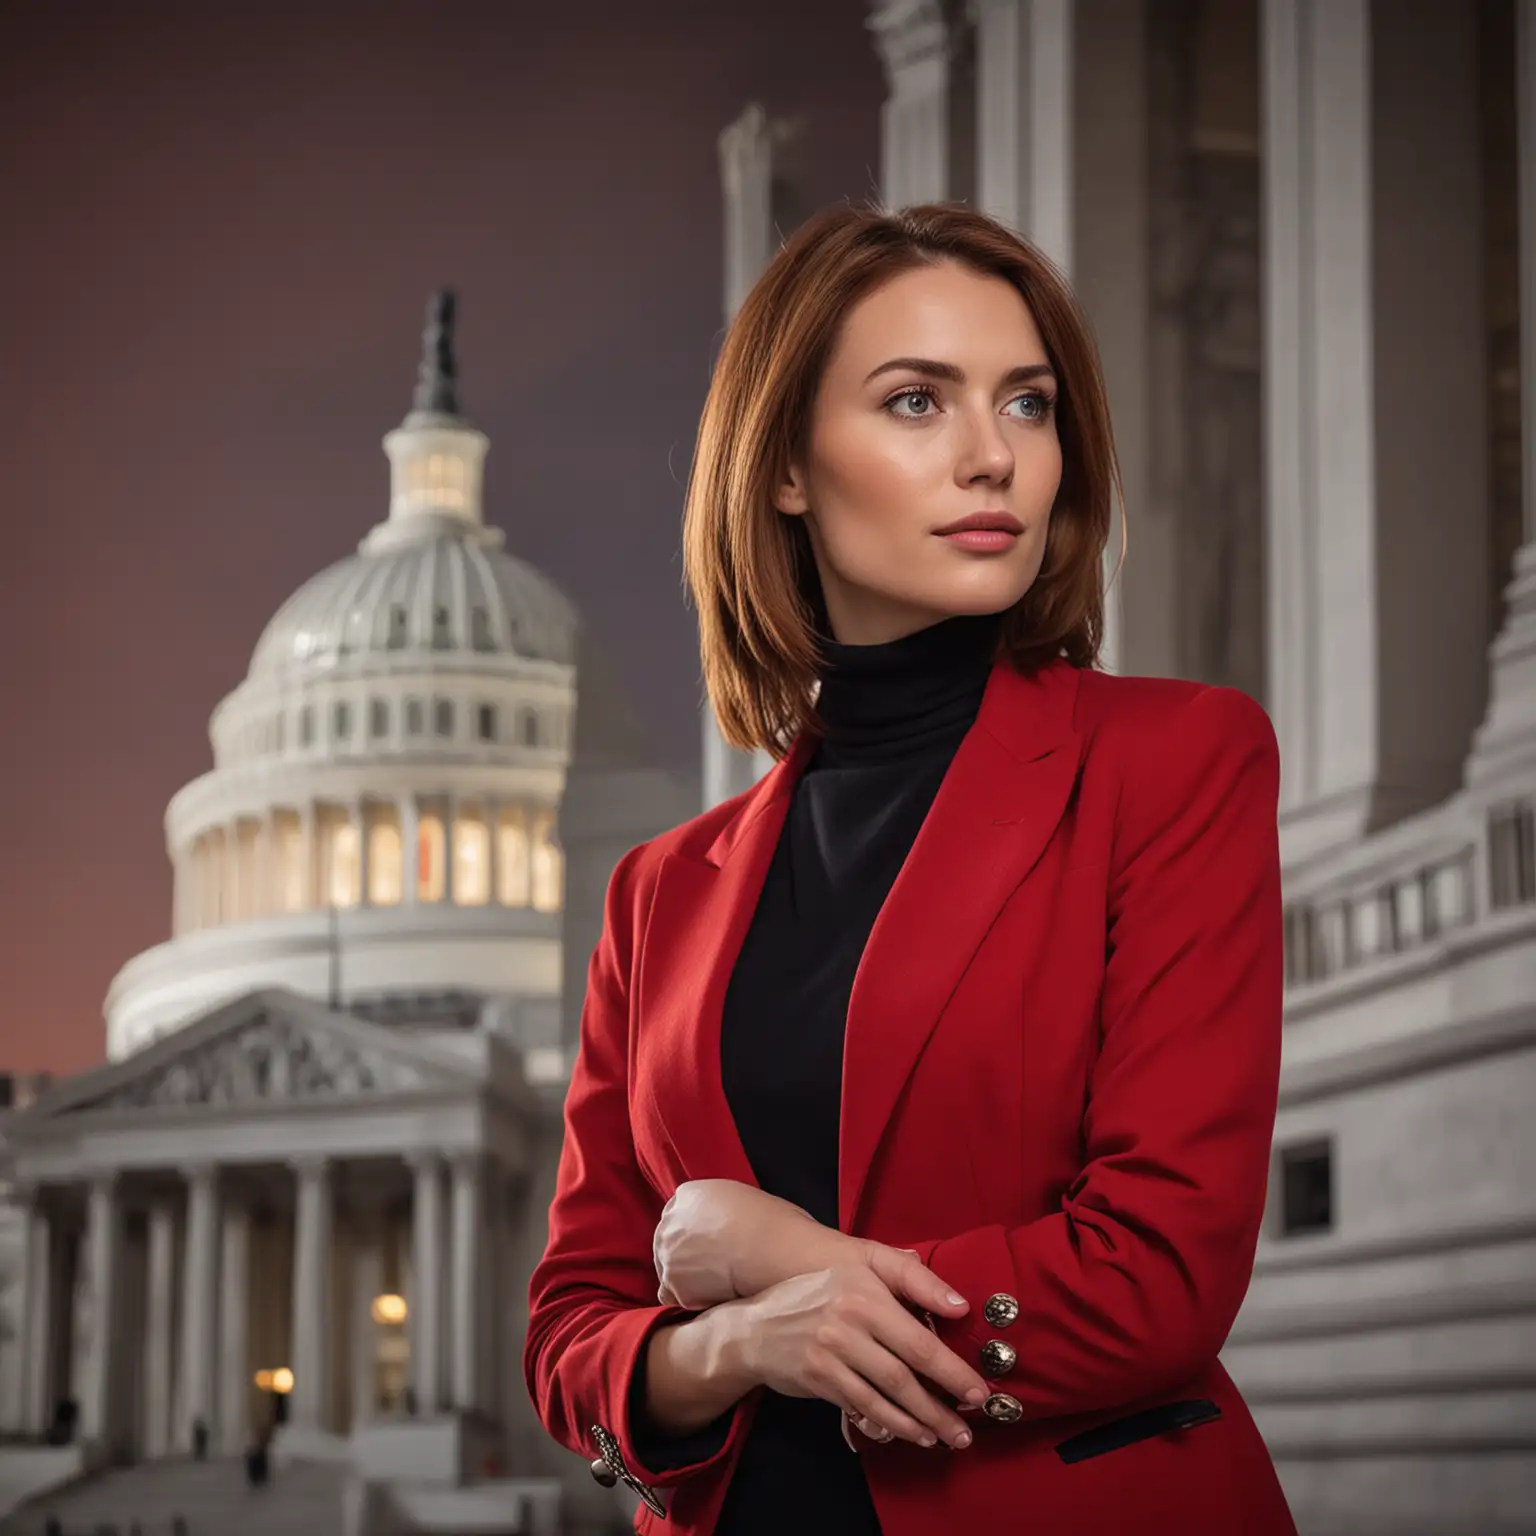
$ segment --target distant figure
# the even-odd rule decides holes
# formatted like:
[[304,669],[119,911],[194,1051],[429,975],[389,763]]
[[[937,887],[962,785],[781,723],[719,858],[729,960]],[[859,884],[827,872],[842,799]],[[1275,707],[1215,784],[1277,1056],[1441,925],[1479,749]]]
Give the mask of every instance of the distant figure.
[[247,1450],[245,1461],[247,1482],[249,1487],[253,1489],[265,1487],[269,1481],[270,1469],[269,1434],[265,1434]]
[[209,1445],[209,1430],[205,1420],[200,1416],[194,1419],[192,1435],[193,1439],[193,1451],[195,1459],[199,1461],[206,1461]]

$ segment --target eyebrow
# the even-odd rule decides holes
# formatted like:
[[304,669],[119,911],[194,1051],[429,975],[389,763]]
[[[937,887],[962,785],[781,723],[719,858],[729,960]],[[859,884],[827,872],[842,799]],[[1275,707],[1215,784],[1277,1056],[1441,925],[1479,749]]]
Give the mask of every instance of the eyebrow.
[[[892,371],[909,370],[957,384],[963,384],[966,377],[964,371],[956,365],[934,360],[915,357],[898,357],[883,363],[870,372],[863,382],[867,384],[881,374]],[[1028,365],[1019,365],[1008,371],[1000,382],[1000,388],[1044,377],[1055,378],[1054,370],[1047,362]]]

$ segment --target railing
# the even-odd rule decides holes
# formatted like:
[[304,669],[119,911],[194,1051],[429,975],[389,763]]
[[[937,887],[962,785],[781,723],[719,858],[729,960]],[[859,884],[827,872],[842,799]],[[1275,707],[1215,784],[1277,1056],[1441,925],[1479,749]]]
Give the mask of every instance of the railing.
[[1312,878],[1313,888],[1288,900],[1284,914],[1285,972],[1287,990],[1313,986],[1380,962],[1426,949],[1445,936],[1472,927],[1492,915],[1536,904],[1536,804],[1523,798],[1490,806],[1479,825],[1468,826],[1462,815],[1428,822],[1414,839],[1395,850],[1351,849],[1349,867]]
[[[98,1521],[87,1526],[66,1526],[56,1517],[46,1517],[39,1529],[39,1536],[199,1536],[182,1517],[176,1516],[167,1521],[130,1521],[125,1524]],[[205,1536],[215,1536],[211,1529]],[[26,1528],[26,1536],[30,1536],[30,1528]]]

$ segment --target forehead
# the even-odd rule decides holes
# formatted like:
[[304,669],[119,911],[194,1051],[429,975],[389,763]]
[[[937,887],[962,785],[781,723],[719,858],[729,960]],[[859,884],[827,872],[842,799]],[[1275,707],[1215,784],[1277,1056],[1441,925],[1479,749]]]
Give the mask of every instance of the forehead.
[[915,356],[984,368],[997,363],[1000,369],[1046,360],[1045,349],[1033,317],[1022,295],[1006,280],[948,261],[903,272],[862,297],[845,316],[832,365],[868,369],[893,356]]

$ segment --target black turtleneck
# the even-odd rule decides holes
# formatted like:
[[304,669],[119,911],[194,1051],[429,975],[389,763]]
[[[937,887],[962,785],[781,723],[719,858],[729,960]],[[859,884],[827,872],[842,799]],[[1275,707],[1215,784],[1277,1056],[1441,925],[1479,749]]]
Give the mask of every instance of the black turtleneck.
[[[801,1206],[825,1226],[838,1226],[838,1147],[844,1028],[853,979],[871,929],[958,746],[977,716],[999,636],[1000,618],[960,616],[885,645],[828,645],[817,711],[826,732],[794,788],[788,815],[725,999],[721,1039],[722,1083],[744,1148],[761,1188]],[[759,1408],[717,1527],[717,1536],[797,1535],[878,1536],[879,1527],[860,1464],[842,1439],[838,1409],[827,1402],[767,1394]]]

